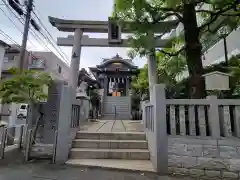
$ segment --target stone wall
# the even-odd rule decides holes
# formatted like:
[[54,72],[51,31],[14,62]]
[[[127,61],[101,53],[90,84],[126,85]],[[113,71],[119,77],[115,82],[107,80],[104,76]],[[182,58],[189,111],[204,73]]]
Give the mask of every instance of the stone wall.
[[210,137],[186,137],[168,136],[168,159],[169,173],[174,174],[181,175],[189,175],[197,177],[204,177],[225,178],[231,178],[235,179],[240,178],[240,139],[234,138],[223,138],[216,140]]

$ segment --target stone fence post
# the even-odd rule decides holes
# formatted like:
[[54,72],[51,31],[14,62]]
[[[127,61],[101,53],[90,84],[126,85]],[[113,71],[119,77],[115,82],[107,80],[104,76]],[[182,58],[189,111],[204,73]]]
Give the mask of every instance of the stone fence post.
[[154,135],[153,139],[154,139],[155,148],[156,148],[154,152],[153,158],[151,159],[153,164],[155,168],[159,174],[163,175],[168,173],[168,139],[167,132],[166,111],[166,102],[165,89],[165,85],[163,84],[157,84],[153,86],[153,97],[151,102],[154,108],[153,110],[154,126]]
[[145,130],[146,126],[146,113],[145,106],[146,102],[144,101],[141,102],[142,118],[142,122]]
[[69,151],[70,147],[69,142],[70,144],[71,124],[71,114],[73,99],[73,92],[71,87],[67,86],[62,86],[62,89],[60,99],[59,112],[57,128],[58,136],[57,135],[56,154],[55,161],[57,164],[61,164],[65,163],[68,159]]
[[212,137],[215,138],[219,139],[220,137],[220,121],[219,110],[219,106],[218,101],[216,96],[208,96],[207,98],[209,101],[209,106],[210,104],[209,111],[209,124],[210,132]]

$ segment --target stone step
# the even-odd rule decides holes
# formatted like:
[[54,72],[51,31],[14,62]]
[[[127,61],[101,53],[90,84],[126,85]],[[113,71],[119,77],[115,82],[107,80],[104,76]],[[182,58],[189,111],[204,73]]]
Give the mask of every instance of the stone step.
[[70,158],[75,159],[119,159],[138,160],[149,160],[150,158],[150,154],[148,150],[138,149],[100,149],[82,148],[72,148],[70,152]]
[[[121,106],[122,107],[117,107],[116,110],[124,110],[125,111],[126,110],[130,110],[129,107]],[[113,110],[115,110],[113,107],[113,105],[109,106],[111,105],[107,106],[105,106],[104,109]]]
[[73,142],[72,147],[75,148],[94,148],[119,149],[147,149],[148,147],[147,141],[145,140],[102,140],[84,139],[74,139]]
[[113,119],[120,120],[127,120],[131,119],[130,113],[126,114],[127,113],[120,113],[118,111],[116,116],[113,114],[107,114],[103,113],[105,114],[101,117],[101,119],[106,120],[115,120]]
[[150,172],[155,172],[155,170],[150,160],[130,160],[112,159],[69,159],[66,163],[67,165],[79,167],[98,167],[110,169],[115,169],[135,171]]
[[[129,111],[129,107],[123,107],[125,106],[121,107],[117,107],[117,109],[115,110],[122,111]],[[109,109],[113,110],[115,109],[112,109],[112,105],[111,107],[109,106],[110,107],[106,106],[105,105],[104,110],[111,110]]]
[[99,139],[116,140],[146,140],[146,136],[144,132],[90,132],[78,131],[76,135],[76,139]]
[[104,104],[105,106],[103,107],[109,107],[114,108],[115,104],[116,106],[116,108],[121,107],[129,107],[129,104],[125,102],[105,102]]

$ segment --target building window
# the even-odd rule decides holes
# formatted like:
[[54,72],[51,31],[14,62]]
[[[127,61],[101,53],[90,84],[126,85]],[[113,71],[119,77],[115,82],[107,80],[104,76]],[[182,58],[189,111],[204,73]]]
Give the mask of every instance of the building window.
[[39,59],[33,59],[32,62],[33,65],[42,65],[43,63],[43,61]]
[[12,60],[14,60],[15,56],[10,54],[4,57],[4,62],[7,63]]
[[9,61],[9,58],[8,57],[4,57],[4,58],[3,62],[6,63],[10,62]]
[[58,66],[58,73],[61,74],[62,70],[61,66]]
[[41,68],[45,66],[45,60],[41,59],[37,59],[36,58],[32,59],[32,65],[31,63],[32,66]]

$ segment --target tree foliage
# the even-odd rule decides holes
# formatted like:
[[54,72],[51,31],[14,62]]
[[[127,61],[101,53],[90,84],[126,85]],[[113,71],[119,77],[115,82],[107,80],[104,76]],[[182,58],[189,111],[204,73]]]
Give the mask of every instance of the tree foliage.
[[[169,98],[189,98],[190,94],[188,88],[188,81],[189,77],[182,79],[182,73],[186,72],[186,62],[184,58],[178,58],[174,57],[173,59],[164,59],[167,57],[160,58],[162,57],[162,53],[161,56],[157,56],[158,58],[158,70],[159,82],[157,83],[162,83],[166,84],[166,93]],[[204,74],[209,73],[214,71],[218,71],[226,73],[230,73],[231,77],[230,78],[230,90],[222,93],[220,97],[229,98],[240,98],[240,55],[235,55],[237,56],[232,56],[229,60],[227,67],[224,61],[216,64],[210,65],[204,68]],[[135,96],[141,97],[141,100],[148,100],[149,98],[148,77],[147,73],[148,69],[146,64],[144,67],[140,69],[140,73],[133,79],[132,84],[133,91]]]
[[[154,35],[155,30],[160,27],[161,22],[166,20],[175,19],[175,23],[182,23],[184,29],[180,36],[175,39],[172,44],[175,52],[170,53],[162,49],[158,49],[158,51],[169,56],[175,56],[181,53],[185,50],[185,56],[190,77],[191,93],[193,98],[200,98],[204,96],[204,82],[202,78],[203,71],[203,67],[201,58],[202,54],[202,49],[201,42],[207,43],[207,41],[200,41],[201,37],[205,38],[209,36],[205,34],[215,32],[220,28],[224,26],[228,26],[232,29],[236,28],[239,24],[239,17],[240,13],[238,0],[115,0],[115,5],[114,14],[123,27],[126,26],[132,30],[134,34],[130,39],[131,42],[136,54],[145,55],[150,52],[151,52],[154,47],[154,42],[161,38],[167,31],[163,31],[160,35]],[[201,17],[201,21],[198,21],[197,17]],[[132,23],[122,23],[127,21]]]
[[47,98],[47,95],[45,91],[44,93],[44,88],[48,87],[49,86],[51,82],[51,78],[48,74],[36,71],[30,70],[25,71],[20,74],[19,70],[15,69],[12,69],[8,72],[11,74],[11,78],[4,80],[2,80],[0,88],[0,96],[2,100],[3,103],[9,103],[13,102],[20,103],[29,103],[34,104],[38,102]]
[[[10,69],[9,72],[11,76],[11,77],[1,81],[0,88],[0,96],[3,103],[24,103],[29,104],[28,115],[27,123],[29,128],[32,128],[33,122],[33,112],[36,108],[37,103],[39,102],[47,99],[47,89],[49,85],[50,87],[51,81],[51,77],[46,73],[36,71],[32,70],[27,70],[22,72],[17,69]],[[40,125],[40,121],[41,121],[44,115],[42,111],[38,108],[40,115],[36,122],[35,127],[33,131],[33,137],[34,141],[36,139],[37,131]]]
[[[167,95],[173,97],[180,93],[180,92],[182,88],[179,84],[178,81],[179,78],[186,69],[186,62],[185,57],[181,55],[172,57],[164,55],[163,54],[158,52],[156,55],[157,59],[157,67],[158,83],[162,83],[166,84],[167,91]],[[142,100],[145,100],[149,98],[148,77],[148,69],[147,65],[143,65],[145,66],[141,70],[140,68],[140,73],[135,77],[133,78],[132,85],[133,91],[141,97],[142,97]]]
[[[240,96],[240,55],[236,55],[236,56],[231,57],[228,62],[228,67],[225,62],[222,62],[208,66],[204,68],[204,73],[209,73],[214,71],[218,71],[231,74],[230,75],[230,90],[226,91],[222,91],[224,92],[217,94],[220,95],[220,98],[239,98]],[[185,78],[178,82],[178,86],[184,87],[182,89],[181,95],[182,93],[184,98],[189,98],[188,86],[187,88],[188,84],[187,82],[189,77],[187,78]]]

